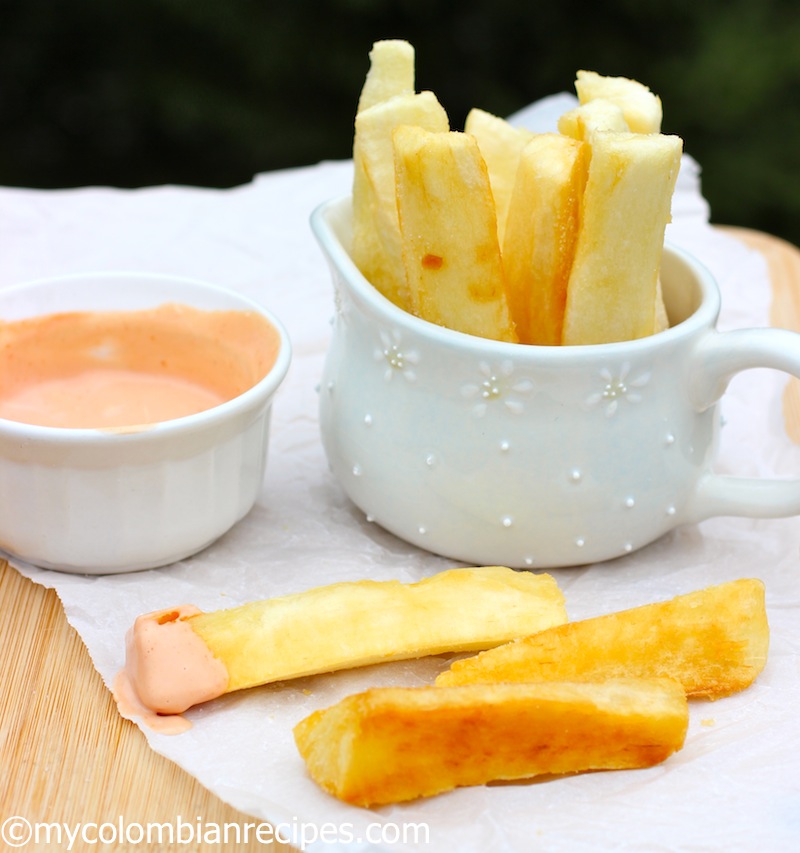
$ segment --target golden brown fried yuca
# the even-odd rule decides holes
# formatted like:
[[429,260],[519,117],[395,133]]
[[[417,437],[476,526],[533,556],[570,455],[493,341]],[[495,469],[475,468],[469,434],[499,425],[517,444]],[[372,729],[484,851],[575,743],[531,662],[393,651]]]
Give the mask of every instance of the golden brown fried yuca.
[[568,282],[578,235],[580,206],[588,168],[588,144],[554,133],[543,133],[533,137],[524,148],[519,159],[514,189],[509,207],[502,250],[510,311],[521,343],[544,345],[559,345],[561,341]]
[[395,95],[359,112],[355,121],[354,147],[353,218],[352,258],[363,275],[386,297],[405,310],[409,310],[406,276],[404,268],[398,219],[392,134],[397,125],[414,125],[430,131],[446,131],[450,128],[447,114],[431,91]]
[[313,779],[328,792],[349,803],[362,806],[403,801],[437,794],[462,786],[592,770],[638,768],[658,764],[683,746],[688,722],[687,701],[681,685],[670,679],[622,679],[599,683],[568,683],[481,685],[446,688],[376,688],[350,696],[330,708],[314,712],[294,728],[295,741]]
[[464,127],[464,132],[475,137],[482,156],[486,164],[497,216],[498,239],[502,246],[508,209],[514,188],[519,160],[522,150],[534,135],[533,131],[513,126],[504,119],[482,110],[475,108],[468,113]]
[[597,98],[559,116],[558,125],[559,132],[572,138],[583,141],[589,141],[594,133],[599,130],[619,132],[629,132],[630,128],[625,120],[622,109],[616,104],[603,98]]
[[591,135],[591,152],[588,175],[581,208],[581,224],[568,286],[562,340],[567,345],[595,344],[629,340],[649,336],[655,331],[657,288],[666,225],[669,221],[672,196],[681,161],[682,141],[678,136],[598,131]]
[[604,76],[592,71],[580,70],[576,74],[575,87],[581,106],[597,99],[603,99],[612,102],[621,109],[626,122],[632,132],[647,134],[659,133],[661,129],[662,115],[661,99],[646,86],[638,81],[623,77]]
[[403,256],[412,311],[421,318],[457,331],[497,340],[517,342],[508,307],[503,269],[497,233],[497,220],[486,166],[474,137],[460,132],[431,133],[417,127],[400,126],[393,133],[398,209]]
[[505,567],[493,566],[444,570],[414,583],[365,579],[313,587],[298,593],[248,603],[234,608],[198,614],[186,620],[217,660],[224,662],[229,674],[228,691],[302,676],[452,651],[478,651],[567,620],[563,594],[553,578],[545,573],[518,572]]
[[[379,229],[384,225],[378,225],[373,216],[373,193],[369,185],[365,166],[362,140],[356,129],[354,133],[353,152],[354,169],[352,194],[353,202],[353,224],[356,266],[367,265],[370,273],[375,269],[383,284],[383,289],[393,291],[395,276],[385,272],[391,262],[383,248]],[[369,55],[370,66],[363,85],[358,104],[357,114],[395,96],[414,94],[415,81],[415,52],[412,45],[402,40],[384,40],[374,43]]]
[[375,42],[369,54],[370,66],[366,76],[359,99],[357,111],[360,112],[396,95],[413,93],[415,89],[415,50],[409,42],[397,39],[388,39]]
[[599,680],[615,677],[670,677],[682,682],[687,695],[715,699],[747,688],[766,665],[769,637],[763,582],[755,579],[741,579],[658,602],[548,629],[453,664],[435,680],[438,686],[499,682],[535,682],[549,680]]

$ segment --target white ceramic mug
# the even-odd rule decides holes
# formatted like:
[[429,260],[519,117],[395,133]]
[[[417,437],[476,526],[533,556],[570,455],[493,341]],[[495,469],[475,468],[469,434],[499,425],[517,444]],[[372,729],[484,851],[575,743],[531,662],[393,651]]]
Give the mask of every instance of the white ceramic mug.
[[774,481],[720,476],[712,472],[719,428],[718,402],[733,374],[750,367],[772,367],[800,376],[800,334],[774,329],[716,332],[721,295],[710,273],[685,252],[665,246],[661,277],[671,327],[662,333],[634,341],[592,346],[546,347],[493,342],[443,328],[407,314],[380,295],[359,272],[348,255],[351,217],[350,198],[328,202],[313,213],[311,226],[332,268],[337,311],[319,395],[322,438],[330,466],[348,496],[368,517],[401,538],[430,551],[473,564],[501,564],[518,568],[578,565],[617,557],[650,543],[674,527],[720,515],[779,517],[800,514],[800,480]]

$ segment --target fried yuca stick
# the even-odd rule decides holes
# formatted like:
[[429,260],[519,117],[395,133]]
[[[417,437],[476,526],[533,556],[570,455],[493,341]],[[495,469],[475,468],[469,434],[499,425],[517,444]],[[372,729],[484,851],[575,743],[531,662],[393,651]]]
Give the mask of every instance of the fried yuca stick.
[[542,133],[533,137],[524,148],[519,159],[514,189],[509,208],[502,251],[507,284],[509,307],[521,344],[559,345],[561,341],[568,282],[578,235],[580,206],[588,165],[588,145],[560,134]]
[[502,341],[516,341],[516,333],[509,313],[497,229],[497,218],[486,165],[473,135],[457,132],[431,133],[418,127],[400,126],[393,133],[398,208],[403,256],[412,311],[423,319],[460,332]]
[[385,296],[407,310],[405,274],[403,268],[396,208],[391,130],[399,123],[419,124],[433,130],[448,130],[449,124],[446,115],[433,93],[415,93],[415,52],[413,46],[404,40],[390,39],[375,42],[369,55],[370,65],[360,94],[354,128],[353,149],[354,172],[352,189],[353,221],[352,257],[363,275]]
[[567,683],[470,685],[462,687],[376,688],[350,696],[330,708],[314,712],[294,728],[295,741],[313,779],[326,791],[349,803],[365,807],[438,794],[462,786],[480,785],[495,780],[511,780],[592,770],[648,767],[660,762],[683,746],[688,724],[687,700],[680,684],[670,679],[622,679],[599,683]]
[[597,99],[607,100],[615,104],[621,109],[627,124],[633,133],[657,134],[661,131],[662,111],[661,99],[646,86],[638,81],[623,77],[603,76],[595,72],[580,69],[576,74],[575,87],[581,106]]
[[[383,40],[375,43],[369,55],[370,64],[359,99],[357,114],[396,95],[413,94],[415,83],[415,51],[411,45],[400,40]],[[354,129],[353,152],[354,170],[352,192],[354,243],[358,244],[358,252],[362,258],[370,258],[375,253],[381,253],[380,239],[372,215],[372,197],[365,168],[364,157],[358,136]]]
[[625,120],[622,109],[616,104],[604,98],[597,98],[581,105],[563,114],[558,121],[558,128],[559,132],[572,138],[583,141],[588,141],[594,132],[601,130],[620,132],[629,132],[630,128]]
[[607,678],[668,676],[681,682],[687,695],[715,699],[747,688],[766,665],[769,637],[763,582],[755,579],[741,579],[676,597],[668,600],[555,627],[454,663],[435,680],[438,686],[501,682],[536,682],[544,680],[601,680]]
[[492,193],[496,207],[498,238],[502,247],[508,210],[514,188],[518,165],[523,148],[533,138],[534,133],[526,129],[513,126],[506,120],[480,109],[474,108],[469,112],[465,121],[464,132],[476,138],[482,156],[486,164]]
[[398,94],[361,111],[356,115],[354,136],[353,231],[351,255],[356,265],[368,281],[386,297],[405,310],[409,310],[409,300],[398,217],[392,132],[399,125],[413,125],[432,131],[446,132],[450,127],[447,114],[432,92]]
[[363,580],[316,587],[299,593],[251,603],[225,610],[203,613],[194,608],[178,607],[139,616],[127,637],[126,673],[139,702],[146,708],[161,714],[178,714],[193,705],[242,688],[348,668],[451,651],[487,648],[566,620],[563,595],[550,575],[514,571],[501,566],[446,570],[416,583]]
[[370,65],[359,98],[357,110],[359,112],[397,95],[415,92],[415,49],[408,41],[397,39],[375,41],[369,54]]
[[[594,133],[601,131],[656,133],[660,131],[662,113],[661,100],[645,86],[637,81],[619,77],[603,77],[593,72],[578,71],[576,85],[581,101],[580,106],[562,115],[558,122],[558,128],[561,133],[576,139],[590,141]],[[663,299],[661,284],[659,279],[656,286],[654,332],[662,331],[670,326]]]
[[682,141],[678,136],[598,131],[591,135],[591,155],[588,178],[582,201],[581,224],[568,286],[562,342],[569,345],[604,343],[629,340],[651,335],[655,330],[657,287],[665,230],[670,217],[671,202],[682,153]]

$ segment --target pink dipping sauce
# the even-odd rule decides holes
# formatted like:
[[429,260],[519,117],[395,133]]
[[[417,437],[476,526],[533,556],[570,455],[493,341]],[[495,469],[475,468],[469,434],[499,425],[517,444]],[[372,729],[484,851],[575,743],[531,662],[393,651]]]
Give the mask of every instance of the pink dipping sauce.
[[259,313],[244,311],[204,311],[183,305],[169,304],[146,310],[107,312],[76,312],[48,315],[0,324],[0,418],[43,426],[106,429],[146,425],[194,414],[230,400],[257,384],[274,365],[280,344],[278,331]]
[[138,616],[126,639],[126,664],[114,681],[113,693],[120,712],[125,718],[140,717],[143,723],[155,731],[165,734],[178,734],[190,728],[192,724],[180,714],[194,705],[216,698],[226,692],[229,676],[224,663],[216,658],[186,621],[201,611],[190,604]]

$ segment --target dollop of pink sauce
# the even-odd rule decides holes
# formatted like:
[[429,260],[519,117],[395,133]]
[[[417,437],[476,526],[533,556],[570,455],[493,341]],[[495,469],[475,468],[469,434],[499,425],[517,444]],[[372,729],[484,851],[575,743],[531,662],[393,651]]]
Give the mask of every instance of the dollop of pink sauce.
[[182,713],[194,705],[214,699],[226,692],[230,677],[224,663],[215,657],[187,620],[202,611],[191,605],[179,606],[138,616],[126,637],[126,666],[116,677],[113,686],[113,694],[121,715],[129,719],[138,717],[149,728],[163,734],[179,734],[192,726]]
[[146,425],[194,414],[230,400],[257,384],[275,364],[280,344],[278,332],[260,313],[248,311],[206,311],[179,304],[167,304],[139,311],[68,312],[0,323],[0,418],[46,427],[114,429]]

